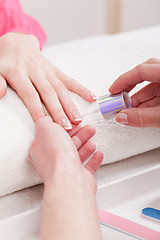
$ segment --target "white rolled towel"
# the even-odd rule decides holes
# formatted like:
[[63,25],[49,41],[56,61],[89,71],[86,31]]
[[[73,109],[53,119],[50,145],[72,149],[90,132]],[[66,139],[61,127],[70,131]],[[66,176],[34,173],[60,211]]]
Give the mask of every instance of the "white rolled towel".
[[[137,64],[146,60],[152,56],[156,57],[160,57],[160,27],[156,27],[145,30],[111,36],[100,36],[47,48],[44,53],[51,61],[69,75],[76,79],[89,88],[98,96],[106,94],[111,83],[121,74]],[[34,136],[34,123],[27,109],[14,91],[8,88],[7,95],[0,100],[0,196],[40,183],[40,179],[31,165],[28,160],[28,148]],[[143,129],[124,126],[115,122],[114,120],[104,120],[100,113],[94,114],[91,112],[95,105],[86,102],[73,93],[73,97],[79,109],[84,117],[83,123],[89,123],[94,125],[97,130],[95,141],[99,150],[103,151],[105,156],[103,164],[105,164],[121,160],[134,155],[160,147],[160,129],[147,128]]]

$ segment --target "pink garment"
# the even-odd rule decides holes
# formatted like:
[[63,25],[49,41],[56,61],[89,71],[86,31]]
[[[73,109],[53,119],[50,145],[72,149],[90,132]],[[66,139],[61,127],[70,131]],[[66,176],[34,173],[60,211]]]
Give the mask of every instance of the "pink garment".
[[42,47],[45,43],[47,39],[46,35],[43,29],[39,23],[33,18],[25,13],[24,13],[19,0],[0,0],[0,36],[1,36],[8,32],[19,32],[28,34],[32,34],[36,36],[39,40],[40,44],[40,48],[42,49]]

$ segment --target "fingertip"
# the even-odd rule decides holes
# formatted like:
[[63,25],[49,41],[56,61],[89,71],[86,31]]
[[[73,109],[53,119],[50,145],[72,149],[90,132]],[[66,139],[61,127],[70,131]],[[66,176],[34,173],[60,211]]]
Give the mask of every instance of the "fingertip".
[[92,98],[91,101],[92,102],[96,102],[98,100],[97,96],[96,98]]
[[112,86],[110,86],[108,90],[109,90],[110,93],[112,93]]
[[97,151],[91,158],[89,162],[87,163],[85,167],[93,174],[95,174],[96,170],[97,171],[101,164],[103,160],[104,156],[102,152],[101,151]]
[[115,120],[119,123],[126,125],[128,125],[129,124],[128,119],[128,115],[126,111],[121,112],[123,111],[120,112],[116,115]]
[[72,130],[72,125],[68,118],[64,117],[61,119],[60,126],[64,128],[67,132]]
[[116,90],[114,85],[113,85],[108,89],[111,94],[115,94],[119,92]]
[[93,153],[96,149],[96,144],[92,141],[88,141],[87,144],[88,151],[93,151]]
[[96,129],[93,125],[89,124],[85,125],[85,127],[89,129],[90,133],[91,131],[93,135],[94,134],[96,133]]
[[85,100],[91,103],[94,102],[96,102],[98,98],[94,93],[88,91],[84,91],[83,94],[80,94],[81,97]]
[[122,76],[124,75],[122,75],[116,79],[109,88],[109,92],[112,94],[120,93],[120,92],[125,90],[127,88],[125,87],[124,89],[123,77]]
[[96,146],[94,142],[93,141],[89,141],[87,142],[78,150],[79,156],[81,160],[82,163],[88,159],[95,151],[96,150]]
[[97,171],[97,170],[100,166],[102,163],[104,158],[104,154],[100,151],[97,151],[96,154],[97,155],[96,168],[95,170]]
[[83,120],[81,115],[78,110],[73,110],[75,111],[72,111],[70,119],[74,124],[80,124],[82,121]]
[[79,124],[84,120],[81,118],[77,119],[72,120],[74,121],[74,124]]
[[94,102],[97,101],[98,98],[97,97],[94,93],[90,92],[89,95],[89,100],[90,102]]
[[96,152],[96,153],[100,163],[101,164],[104,158],[104,156],[103,152],[99,151]]

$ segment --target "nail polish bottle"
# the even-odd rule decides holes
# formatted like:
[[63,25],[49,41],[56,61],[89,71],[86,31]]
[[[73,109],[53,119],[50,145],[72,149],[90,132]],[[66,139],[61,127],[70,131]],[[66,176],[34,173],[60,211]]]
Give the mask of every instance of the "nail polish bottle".
[[113,117],[119,112],[123,109],[128,108],[132,108],[132,104],[131,99],[128,93],[123,91],[123,92],[116,94],[109,94],[99,97],[97,101],[94,103],[93,104],[91,109],[90,109],[91,111],[85,114],[84,117],[87,115],[92,114],[101,113],[102,116],[106,119],[112,117]]

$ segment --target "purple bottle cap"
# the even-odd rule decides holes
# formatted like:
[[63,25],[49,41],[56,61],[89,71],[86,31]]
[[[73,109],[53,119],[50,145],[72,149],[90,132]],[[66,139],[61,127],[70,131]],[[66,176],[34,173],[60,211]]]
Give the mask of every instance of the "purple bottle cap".
[[132,108],[132,104],[131,99],[128,93],[126,92],[120,92],[122,93],[114,94],[113,95],[111,94],[105,95],[101,97],[98,99],[99,107],[101,112],[105,119],[106,118],[110,117],[116,114],[120,111],[125,108]]

